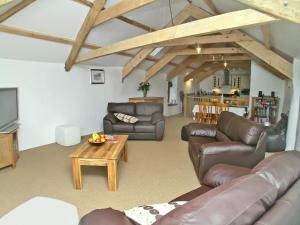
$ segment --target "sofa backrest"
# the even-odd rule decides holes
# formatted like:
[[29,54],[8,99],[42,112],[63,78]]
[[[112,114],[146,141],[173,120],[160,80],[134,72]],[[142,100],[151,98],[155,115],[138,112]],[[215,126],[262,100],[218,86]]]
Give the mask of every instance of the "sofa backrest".
[[300,152],[296,151],[289,151],[287,152],[283,152],[277,153],[269,157],[262,161],[256,166],[252,169],[251,173],[255,173],[262,177],[273,185],[278,189],[278,197],[281,197],[289,188],[294,182],[300,178]]
[[231,181],[212,190],[190,201],[183,205],[178,207],[157,221],[154,225],[197,225],[201,224],[220,225],[231,225],[252,224],[266,212],[272,205],[275,201],[277,196],[277,189],[271,184],[257,174],[251,174]]
[[110,113],[123,113],[129,115],[135,115],[135,111],[136,106],[135,103],[108,103],[107,110]]
[[163,104],[161,103],[136,103],[136,115],[141,116],[151,116],[153,113],[158,112],[163,113]]
[[217,125],[217,129],[219,134],[218,137],[222,137],[221,133],[225,135],[233,141],[239,141],[245,143],[243,144],[252,145],[256,145],[259,139],[261,134],[263,131],[263,126],[247,119],[237,115],[231,112],[223,111],[220,115]]
[[282,197],[278,199],[274,205],[253,225],[299,225],[300,218],[299,214],[300,210],[300,179],[298,179],[295,184],[292,185],[289,189]]

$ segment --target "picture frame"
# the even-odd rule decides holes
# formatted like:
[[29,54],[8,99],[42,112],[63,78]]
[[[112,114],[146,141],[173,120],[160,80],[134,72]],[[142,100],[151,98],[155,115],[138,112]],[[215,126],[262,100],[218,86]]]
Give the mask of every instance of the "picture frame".
[[104,84],[105,82],[105,71],[102,69],[91,69],[91,84]]

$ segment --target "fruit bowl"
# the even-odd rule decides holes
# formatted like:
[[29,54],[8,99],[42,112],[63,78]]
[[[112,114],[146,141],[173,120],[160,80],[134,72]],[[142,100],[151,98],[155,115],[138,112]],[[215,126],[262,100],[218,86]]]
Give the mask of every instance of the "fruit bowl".
[[99,134],[97,133],[93,133],[93,134],[90,138],[89,136],[88,142],[91,144],[97,145],[101,145],[105,143],[107,140],[104,135]]

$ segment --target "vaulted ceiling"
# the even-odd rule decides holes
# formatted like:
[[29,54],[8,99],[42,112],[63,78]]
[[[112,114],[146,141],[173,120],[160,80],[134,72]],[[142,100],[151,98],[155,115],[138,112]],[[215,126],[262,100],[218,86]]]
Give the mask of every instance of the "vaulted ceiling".
[[[22,0],[12,0],[0,0],[7,3],[0,7],[0,58],[7,58],[50,62],[65,63],[68,71],[75,62],[98,66],[122,66],[124,80],[137,67],[145,70],[145,80],[150,79],[160,71],[166,72],[168,80],[187,71],[199,75],[199,73],[207,75],[206,71],[213,71],[220,67],[220,61],[226,60],[233,61],[235,65],[240,64],[242,68],[250,58],[257,61],[282,78],[292,78],[291,66],[292,57],[300,57],[300,46],[297,39],[300,35],[300,25],[292,19],[287,17],[286,11],[281,15],[280,9],[274,8],[276,16],[253,10],[240,11],[256,5],[250,5],[259,2],[258,0],[193,0],[191,4],[184,0],[171,0],[171,11],[167,0],[162,0],[135,0],[111,1],[97,0],[94,5],[90,0]],[[170,29],[167,34],[163,31],[157,31],[167,26],[171,26],[192,21],[196,19],[195,26],[191,28],[184,25],[180,28],[175,27]],[[290,0],[286,8],[300,5],[299,0]],[[161,46],[165,47],[155,56],[149,55],[153,50]],[[194,44],[201,45],[201,55],[197,55]],[[224,30],[232,30],[246,26],[242,31],[229,32]],[[260,11],[270,10],[267,3]],[[121,42],[118,48],[112,48],[116,42]],[[204,28],[207,23],[214,27]],[[174,41],[175,33],[177,38],[185,38]],[[282,0],[275,0],[274,6]],[[218,14],[225,14],[218,17],[212,17]],[[104,5],[105,9],[99,13],[99,11]],[[150,36],[156,31],[158,35]],[[130,39],[138,36],[141,36],[131,41]],[[242,20],[243,15],[248,19]],[[278,20],[282,17],[289,19]],[[228,11],[233,13],[227,16]],[[99,24],[95,27],[95,21]]]

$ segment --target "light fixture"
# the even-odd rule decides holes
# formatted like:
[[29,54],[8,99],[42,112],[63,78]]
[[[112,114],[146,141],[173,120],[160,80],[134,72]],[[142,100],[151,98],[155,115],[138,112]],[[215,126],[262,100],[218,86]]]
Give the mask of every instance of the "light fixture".
[[200,54],[202,49],[200,45],[198,44],[200,43],[197,43],[196,48],[197,54]]
[[227,61],[224,61],[224,67],[226,68],[228,64]]
[[284,0],[283,3],[285,7],[287,7],[289,3],[288,0]]
[[195,79],[191,78],[190,77],[189,81],[193,81]]

